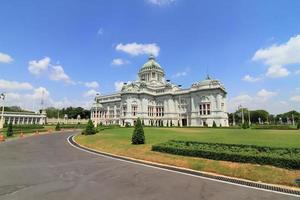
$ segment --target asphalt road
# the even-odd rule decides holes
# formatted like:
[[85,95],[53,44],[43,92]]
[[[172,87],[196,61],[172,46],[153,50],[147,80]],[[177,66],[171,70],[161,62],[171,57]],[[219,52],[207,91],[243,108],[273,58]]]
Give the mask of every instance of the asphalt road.
[[276,193],[247,188],[185,175],[116,160],[87,153],[77,149],[69,145],[66,139],[71,133],[64,133],[39,136],[35,136],[8,142],[0,143],[0,200],[7,200],[21,199],[28,200],[45,200],[49,199],[54,200],[66,199],[75,200],[88,200],[92,199],[113,200],[157,199],[162,200],[187,200],[191,199],[195,200],[202,199],[221,200],[266,199],[274,200],[291,199],[299,199],[299,198]]

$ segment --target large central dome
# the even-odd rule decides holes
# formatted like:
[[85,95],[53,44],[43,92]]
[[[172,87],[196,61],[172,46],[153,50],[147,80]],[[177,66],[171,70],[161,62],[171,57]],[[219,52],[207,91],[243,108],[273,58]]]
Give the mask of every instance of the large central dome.
[[164,73],[164,71],[160,65],[160,64],[156,62],[155,57],[152,55],[150,55],[147,62],[143,65],[139,72],[140,73],[146,71],[153,70],[155,70],[153,69],[158,70]]
[[164,79],[164,75],[165,75],[164,71],[160,65],[160,64],[157,63],[154,56],[152,55],[150,55],[147,62],[141,67],[138,74],[141,81],[151,82],[154,81],[162,82]]

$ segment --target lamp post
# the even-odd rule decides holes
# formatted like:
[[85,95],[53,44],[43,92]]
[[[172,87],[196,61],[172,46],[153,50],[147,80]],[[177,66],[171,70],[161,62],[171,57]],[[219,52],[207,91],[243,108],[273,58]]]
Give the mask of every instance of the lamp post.
[[241,109],[242,113],[242,124],[244,124],[244,114],[242,105],[241,105],[237,108],[240,109]]
[[1,118],[0,125],[0,129],[2,129],[4,124],[4,105],[5,97],[5,93],[1,93],[0,95],[0,99],[3,101],[2,106]]
[[97,110],[99,103],[98,104],[98,99],[99,93],[97,93],[95,99],[95,127],[97,127],[98,123],[98,110]]

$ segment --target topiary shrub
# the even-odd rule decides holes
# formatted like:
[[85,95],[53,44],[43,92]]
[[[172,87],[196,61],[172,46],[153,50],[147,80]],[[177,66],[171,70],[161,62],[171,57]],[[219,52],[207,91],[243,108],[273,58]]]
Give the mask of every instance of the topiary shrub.
[[56,125],[55,130],[56,131],[60,131],[61,129],[59,121]]
[[9,137],[13,136],[13,129],[12,122],[10,122],[8,126],[6,136]]
[[135,126],[132,137],[131,142],[132,144],[136,145],[141,144],[145,144],[145,139],[144,132],[141,122],[142,121],[138,118],[136,123]]
[[96,130],[92,121],[93,120],[89,120],[86,126],[84,133],[84,135],[92,135],[96,133]]
[[169,127],[169,121],[167,120],[166,128],[167,127]]
[[212,127],[214,128],[217,128],[216,122],[214,120],[213,123]]

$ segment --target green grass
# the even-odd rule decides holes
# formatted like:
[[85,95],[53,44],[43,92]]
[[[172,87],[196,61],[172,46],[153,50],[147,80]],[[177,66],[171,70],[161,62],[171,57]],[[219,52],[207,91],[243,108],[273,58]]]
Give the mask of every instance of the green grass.
[[244,129],[196,128],[156,128],[144,127],[146,141],[146,145],[131,145],[131,139],[133,128],[124,128],[106,129],[94,135],[86,136],[80,135],[76,137],[76,141],[85,146],[96,149],[125,156],[173,165],[211,172],[226,175],[238,177],[258,181],[296,186],[294,179],[300,177],[300,170],[290,170],[278,168],[270,166],[263,166],[259,165],[210,160],[201,158],[196,158],[160,153],[151,151],[152,145],[172,140],[180,140],[206,142],[234,144],[245,144],[262,146],[281,147],[300,147],[300,130],[258,130]]

